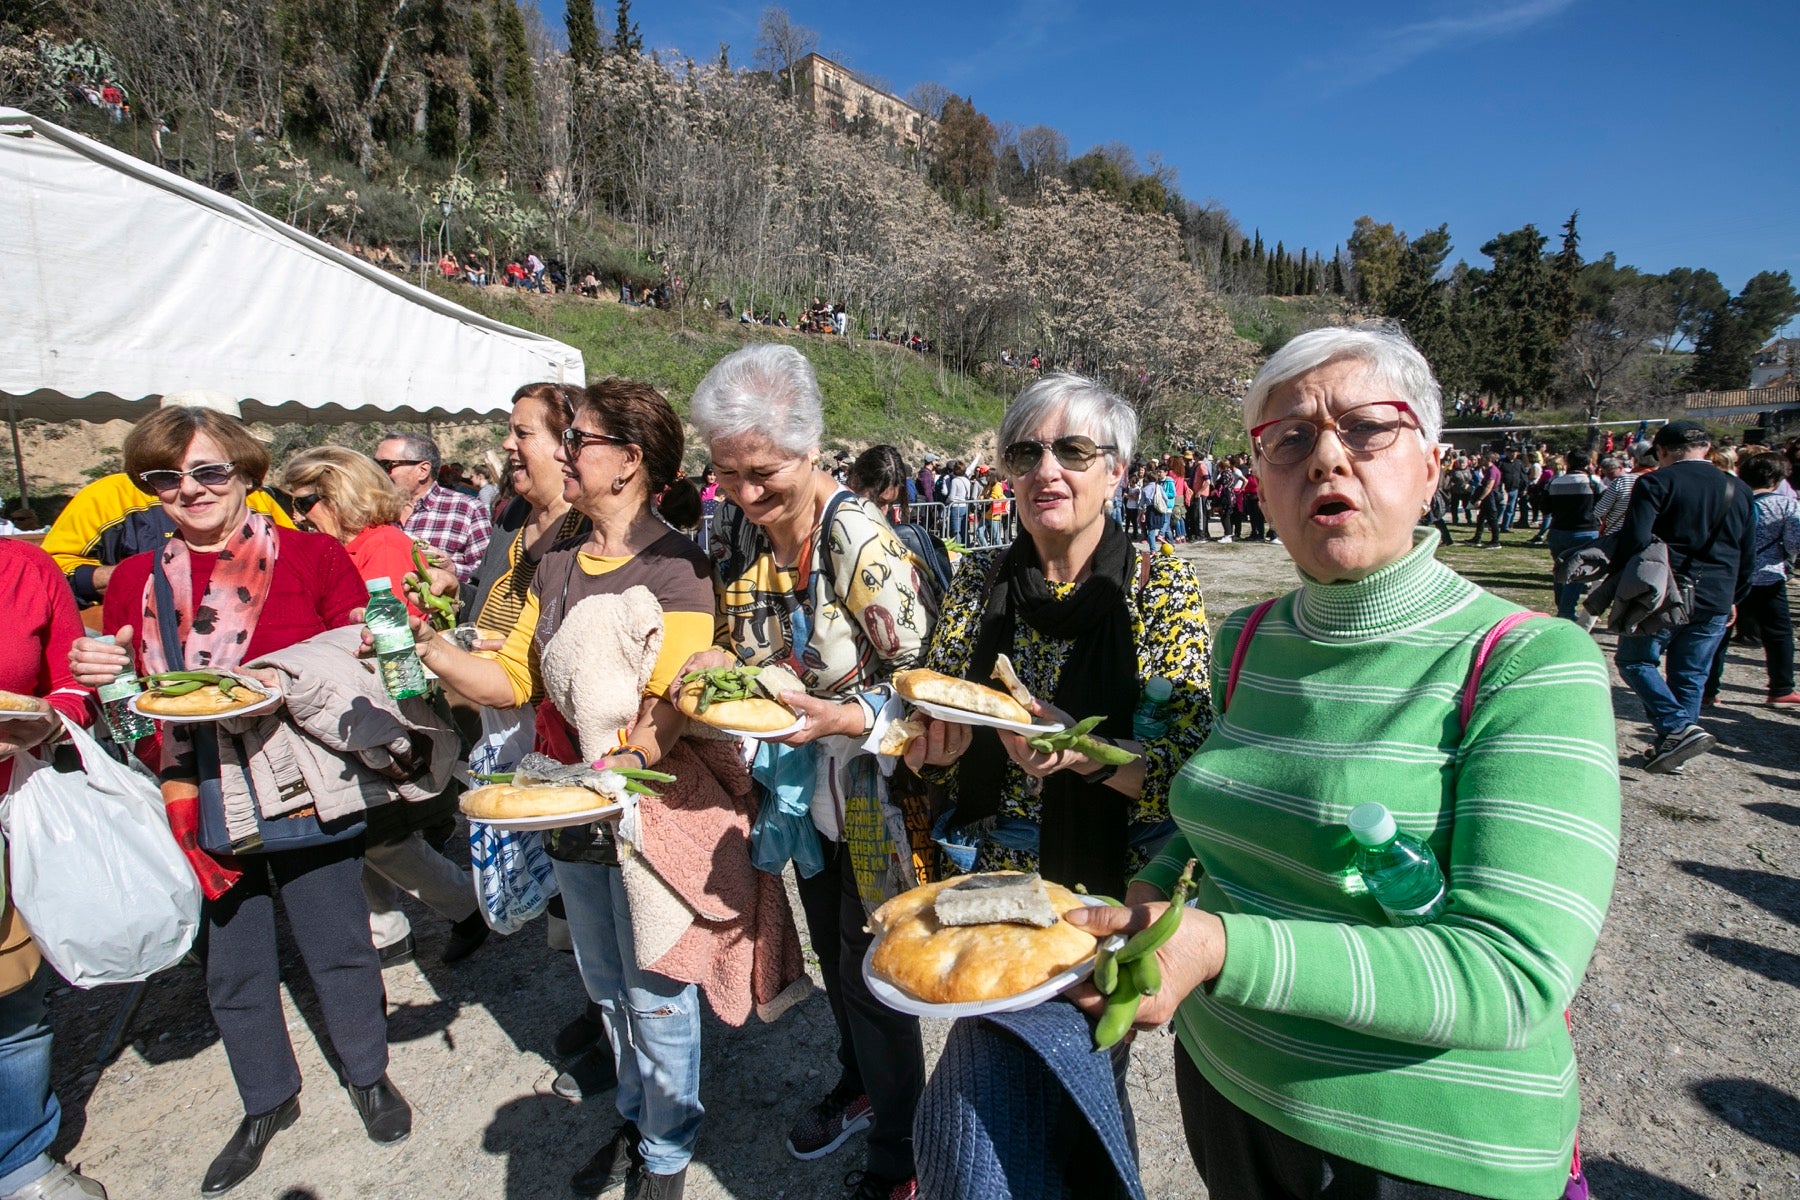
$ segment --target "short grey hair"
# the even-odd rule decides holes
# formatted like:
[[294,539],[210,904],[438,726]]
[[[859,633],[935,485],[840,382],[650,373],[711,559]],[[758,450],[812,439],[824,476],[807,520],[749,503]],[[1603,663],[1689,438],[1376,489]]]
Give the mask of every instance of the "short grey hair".
[[405,457],[426,462],[435,476],[442,464],[441,452],[434,439],[419,433],[394,430],[390,430],[383,433],[377,444],[391,440],[401,442]]
[[1097,443],[1115,446],[1107,455],[1114,463],[1131,461],[1138,438],[1138,415],[1128,402],[1106,386],[1088,377],[1066,372],[1051,372],[1033,382],[1006,408],[997,437],[1002,454],[1008,445],[1026,439],[1047,419],[1059,412],[1063,413],[1065,430],[1091,435]]
[[777,449],[797,456],[818,450],[824,434],[823,401],[812,363],[795,348],[778,342],[749,345],[722,358],[704,377],[690,400],[689,419],[701,440],[709,443],[754,432],[766,435]]
[[1443,425],[1441,388],[1425,358],[1397,322],[1382,321],[1316,329],[1295,336],[1265,362],[1252,382],[1242,405],[1246,430],[1263,423],[1266,404],[1271,393],[1280,386],[1338,359],[1358,360],[1399,399],[1408,404],[1419,423],[1421,439],[1427,448],[1436,446]]

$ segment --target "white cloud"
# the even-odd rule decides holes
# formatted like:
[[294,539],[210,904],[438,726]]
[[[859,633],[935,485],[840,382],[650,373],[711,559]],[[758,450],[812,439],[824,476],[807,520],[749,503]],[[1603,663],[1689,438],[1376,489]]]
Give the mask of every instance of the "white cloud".
[[1375,32],[1345,48],[1310,64],[1306,75],[1315,82],[1324,77],[1323,95],[1333,95],[1376,80],[1434,53],[1510,36],[1555,17],[1572,5],[1576,0],[1517,0],[1511,3],[1463,5],[1456,12]]

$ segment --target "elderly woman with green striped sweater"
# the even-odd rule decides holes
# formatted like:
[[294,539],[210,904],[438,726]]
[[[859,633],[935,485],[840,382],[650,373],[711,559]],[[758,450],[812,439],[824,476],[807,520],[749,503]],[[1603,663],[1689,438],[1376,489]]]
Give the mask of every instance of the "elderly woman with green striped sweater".
[[[1213,1200],[1504,1198],[1554,1200],[1569,1184],[1579,1102],[1566,1009],[1594,948],[1614,883],[1620,799],[1608,676],[1594,643],[1566,621],[1531,620],[1434,559],[1437,534],[1416,527],[1438,484],[1439,389],[1423,356],[1394,328],[1316,329],[1293,340],[1262,367],[1243,404],[1269,516],[1300,571],[1302,586],[1267,606],[1233,614],[1216,635],[1212,682],[1217,718],[1209,738],[1175,778],[1170,805],[1179,833],[1129,887],[1126,909],[1092,909],[1074,919],[1095,928],[1140,928],[1157,915],[1186,859],[1198,859],[1198,902],[1160,953],[1165,986],[1139,1009],[1142,1028],[1173,1020],[1178,1037],[1175,1075],[1190,1147]],[[1394,926],[1354,871],[1347,813],[1366,800],[1381,800],[1402,828],[1429,843],[1447,875],[1446,905],[1428,925]],[[1087,988],[1077,1002],[1097,1013],[1101,997]]]

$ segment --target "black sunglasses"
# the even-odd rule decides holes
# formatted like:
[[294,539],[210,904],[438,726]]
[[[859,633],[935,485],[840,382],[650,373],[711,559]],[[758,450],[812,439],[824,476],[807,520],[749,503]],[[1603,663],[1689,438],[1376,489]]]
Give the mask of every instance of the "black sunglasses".
[[582,446],[589,443],[608,443],[620,445],[631,444],[628,439],[606,434],[593,433],[580,430],[571,426],[562,432],[560,439],[566,453],[571,457],[577,454]]
[[388,473],[397,468],[422,464],[427,461],[423,459],[395,460],[377,458],[375,463]]
[[236,472],[235,464],[230,462],[202,464],[188,470],[154,469],[141,472],[137,478],[144,487],[155,493],[168,493],[178,489],[184,478],[192,478],[200,485],[211,488],[221,487],[229,483]]
[[311,493],[304,495],[295,495],[291,497],[292,510],[296,515],[304,517],[324,498],[322,493]]
[[1046,441],[1030,440],[1011,443],[1002,452],[1002,461],[1011,476],[1026,475],[1038,467],[1047,448],[1061,466],[1071,470],[1085,470],[1103,453],[1117,450],[1116,445],[1095,443],[1091,438],[1079,435],[1069,435]]

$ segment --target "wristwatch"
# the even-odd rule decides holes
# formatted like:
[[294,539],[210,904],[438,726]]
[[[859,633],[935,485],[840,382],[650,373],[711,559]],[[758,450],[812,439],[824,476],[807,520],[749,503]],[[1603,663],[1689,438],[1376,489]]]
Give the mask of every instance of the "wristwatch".
[[[1083,780],[1091,785],[1100,785],[1111,779],[1119,769],[1116,764],[1102,764],[1098,770],[1081,776]],[[1110,739],[1095,739],[1110,745],[1116,744]]]

